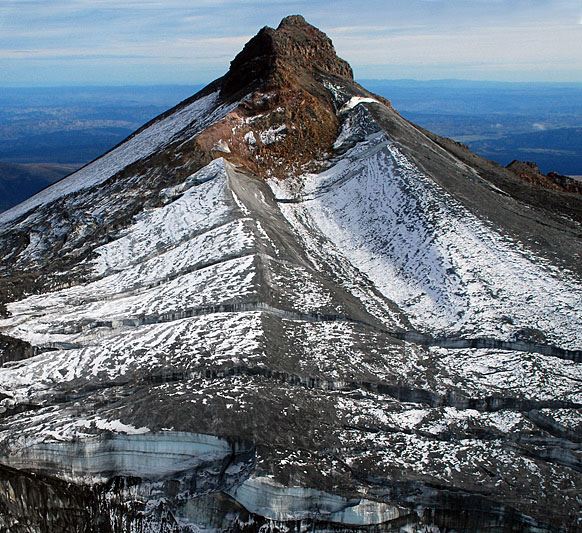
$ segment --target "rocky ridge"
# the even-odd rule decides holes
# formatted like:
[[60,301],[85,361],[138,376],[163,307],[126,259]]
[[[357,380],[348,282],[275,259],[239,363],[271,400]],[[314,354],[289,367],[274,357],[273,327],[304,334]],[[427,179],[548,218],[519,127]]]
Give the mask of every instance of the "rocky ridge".
[[277,176],[281,178],[299,172],[321,168],[321,162],[329,157],[339,130],[339,123],[330,93],[322,85],[322,76],[354,81],[351,67],[336,55],[330,39],[316,28],[306,23],[302,16],[297,15],[284,18],[276,30],[266,27],[250,40],[232,62],[222,84],[221,95],[226,98],[252,93],[232,115],[203,134],[200,140],[208,150],[228,150],[228,158],[259,177]]
[[567,176],[563,176],[555,172],[551,172],[547,174],[542,174],[535,162],[521,161],[515,160],[507,165],[507,168],[523,179],[536,185],[550,189],[571,193],[582,194],[582,184],[579,182]]
[[582,241],[575,194],[545,192],[544,205],[531,185],[463,148],[406,122],[388,104],[353,82],[350,66],[336,57],[329,39],[298,16],[285,18],[277,29],[264,28],[233,61],[229,73],[193,97],[149,123],[116,148],[63,181],[0,216],[0,291],[5,316],[0,322],[0,465],[0,526],[13,531],[284,531],[576,531],[580,526],[582,396],[579,387],[582,354],[580,261]]
[[308,24],[301,15],[293,15],[283,19],[276,30],[268,27],[261,29],[257,35],[250,40],[232,62],[229,71],[225,76],[222,92],[227,95],[235,93],[252,83],[261,83],[267,88],[279,89],[283,85],[307,78],[309,74],[317,71],[353,80],[353,73],[349,64],[336,55],[332,42],[326,35],[316,28]]

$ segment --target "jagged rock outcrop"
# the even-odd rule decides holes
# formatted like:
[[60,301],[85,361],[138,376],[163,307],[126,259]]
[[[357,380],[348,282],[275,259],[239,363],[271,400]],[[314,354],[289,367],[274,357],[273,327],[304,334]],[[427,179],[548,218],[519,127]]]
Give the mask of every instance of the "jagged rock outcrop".
[[[205,147],[211,148],[222,142],[229,150],[229,159],[260,177],[290,176],[299,172],[320,170],[333,151],[333,145],[338,135],[340,124],[336,114],[336,105],[329,90],[325,86],[324,79],[331,80],[336,78],[353,82],[353,74],[350,65],[336,55],[332,42],[324,33],[309,24],[299,15],[284,18],[277,29],[265,27],[245,45],[244,49],[235,57],[222,83],[221,96],[228,98],[238,94],[252,94],[236,111],[231,118],[211,128],[201,136]],[[370,94],[359,87],[361,94]]]
[[534,162],[524,162],[515,160],[507,165],[507,168],[523,179],[529,182],[542,187],[559,191],[578,194],[582,194],[582,183],[566,176],[563,176],[555,172],[551,172],[547,174],[542,174],[539,169],[538,165]]
[[353,80],[353,73],[349,64],[337,56],[331,40],[321,31],[307,23],[301,15],[293,15],[283,19],[276,30],[266,26],[246,44],[244,48],[231,63],[230,69],[224,78],[224,83],[221,90],[223,94],[230,95],[242,90],[250,83],[268,89],[278,89],[282,86],[297,82],[311,73],[322,72]]
[[329,39],[298,16],[286,18],[276,30],[264,28],[234,60],[227,75],[148,124],[104,156],[0,216],[0,349],[0,528],[12,531],[265,531],[576,531],[580,529],[582,395],[580,391],[582,295],[580,197],[540,189],[454,143],[409,124],[383,100],[354,83],[348,64],[336,57]]

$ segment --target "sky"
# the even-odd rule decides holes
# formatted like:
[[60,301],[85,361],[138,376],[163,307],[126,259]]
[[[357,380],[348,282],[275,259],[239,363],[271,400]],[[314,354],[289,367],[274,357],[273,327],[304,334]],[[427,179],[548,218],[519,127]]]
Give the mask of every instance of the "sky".
[[209,82],[225,73],[231,60],[251,37],[264,25],[274,27],[288,14],[300,14],[331,37],[338,53],[352,65],[356,79],[466,79],[470,80],[582,82],[582,0],[361,0],[357,1],[215,0],[0,0],[0,86],[125,85],[200,84]]

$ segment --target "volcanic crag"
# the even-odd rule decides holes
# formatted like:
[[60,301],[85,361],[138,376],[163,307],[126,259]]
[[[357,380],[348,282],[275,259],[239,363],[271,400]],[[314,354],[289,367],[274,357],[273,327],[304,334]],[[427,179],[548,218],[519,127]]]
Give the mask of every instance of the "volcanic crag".
[[354,83],[350,66],[336,56],[330,40],[300,16],[285,18],[277,29],[263,28],[234,60],[227,75],[148,124],[99,159],[0,216],[0,529],[13,532],[242,531],[579,531],[582,527],[582,322],[582,200],[578,194],[541,189],[461,146],[417,127],[400,117],[390,104]]

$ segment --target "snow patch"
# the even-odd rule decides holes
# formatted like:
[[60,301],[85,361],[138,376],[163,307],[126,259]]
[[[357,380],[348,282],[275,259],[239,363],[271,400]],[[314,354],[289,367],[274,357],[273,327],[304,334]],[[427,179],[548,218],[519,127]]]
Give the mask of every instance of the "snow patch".
[[351,109],[360,104],[365,103],[376,103],[381,104],[377,99],[370,97],[366,97],[354,96],[340,109],[340,113]]
[[281,126],[264,131],[260,132],[259,135],[260,140],[263,145],[269,145],[282,140],[285,138],[285,134],[283,133],[287,131],[287,126],[284,124]]
[[119,419],[115,420],[108,420],[98,419],[94,421],[96,427],[103,430],[118,433],[122,433],[130,435],[137,435],[146,433],[150,432],[150,429],[146,427],[137,428],[129,424],[122,423]]

